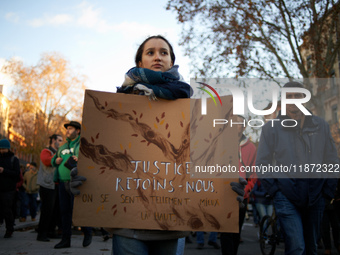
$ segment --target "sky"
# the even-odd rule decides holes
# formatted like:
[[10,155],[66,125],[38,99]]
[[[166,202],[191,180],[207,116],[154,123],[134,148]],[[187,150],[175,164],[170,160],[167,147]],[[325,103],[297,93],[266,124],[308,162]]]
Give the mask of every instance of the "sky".
[[[43,53],[57,52],[70,62],[70,66],[74,72],[87,76],[87,88],[102,91],[115,92],[117,86],[121,85],[124,79],[124,75],[134,64],[134,57],[137,49],[144,39],[151,35],[160,34],[166,37],[173,46],[176,57],[176,63],[180,66],[179,70],[186,81],[190,82],[189,63],[188,57],[184,57],[184,50],[178,44],[180,38],[181,26],[177,21],[175,13],[166,9],[167,0],[131,0],[127,1],[109,0],[86,1],[80,0],[1,0],[0,4],[0,29],[1,33],[0,48],[0,63],[11,58],[17,58],[23,61],[25,65],[32,66],[37,64]],[[0,84],[11,85],[6,77],[0,76]]]

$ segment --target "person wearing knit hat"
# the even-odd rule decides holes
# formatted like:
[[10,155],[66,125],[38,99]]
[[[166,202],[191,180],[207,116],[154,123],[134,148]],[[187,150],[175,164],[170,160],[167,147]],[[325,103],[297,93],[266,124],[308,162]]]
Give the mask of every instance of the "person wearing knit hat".
[[10,142],[6,139],[2,139],[0,142],[0,214],[3,215],[6,225],[6,230],[4,238],[11,238],[14,230],[14,217],[12,209],[16,190],[16,184],[20,177],[20,167],[18,158],[14,156],[14,153],[10,151]]

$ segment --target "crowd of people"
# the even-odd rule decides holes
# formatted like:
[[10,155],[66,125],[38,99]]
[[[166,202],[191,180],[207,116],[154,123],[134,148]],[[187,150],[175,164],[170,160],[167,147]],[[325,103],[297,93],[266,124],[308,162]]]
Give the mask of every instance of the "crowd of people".
[[[340,195],[338,191],[339,184],[335,178],[277,178],[273,177],[261,179],[254,174],[246,174],[242,172],[239,183],[232,183],[232,189],[237,193],[240,204],[239,215],[239,233],[221,233],[220,237],[221,245],[217,243],[217,232],[210,233],[208,243],[216,249],[221,249],[221,254],[236,255],[241,241],[241,232],[248,202],[252,201],[253,205],[255,224],[259,223],[262,217],[273,214],[274,207],[283,231],[286,254],[317,254],[317,246],[320,240],[324,240],[325,254],[330,254],[331,246],[330,228],[332,232],[334,244],[340,255],[339,224],[339,207]],[[0,140],[0,220],[5,221],[6,229],[5,239],[13,236],[14,217],[17,213],[15,198],[20,198],[21,204],[19,216],[21,221],[26,221],[29,214],[33,222],[40,210],[37,241],[47,242],[57,234],[61,234],[61,240],[54,248],[59,249],[71,247],[73,201],[75,188],[72,183],[77,176],[76,169],[79,151],[81,124],[75,121],[64,124],[66,131],[66,143],[61,134],[50,135],[48,147],[44,148],[40,155],[39,170],[37,163],[31,162],[25,170],[21,172],[18,158],[10,151],[10,142],[6,139]],[[280,120],[294,120],[298,124],[293,128],[282,127],[277,122],[264,124],[258,148],[244,134],[244,126],[238,129],[239,145],[239,167],[261,165],[339,164],[338,154],[327,123],[319,117],[312,115],[305,116],[296,105],[287,105],[287,115],[277,114]],[[117,89],[118,93],[130,93],[147,96],[152,100],[159,98],[174,100],[180,98],[190,98],[192,92],[189,84],[185,83],[178,71],[172,46],[163,36],[153,36],[146,39],[138,48],[135,59],[136,66],[128,71],[123,85]],[[183,254],[187,232],[177,231],[114,229],[111,233],[113,254]],[[81,226],[84,234],[83,247],[89,246],[92,241],[92,227]],[[203,232],[197,232],[197,249],[203,249],[205,244]],[[290,82],[283,87],[290,88],[303,88],[302,83]],[[287,98],[298,99],[304,97],[303,93],[287,93]],[[246,122],[245,116],[235,116],[238,122]],[[103,228],[103,235],[108,236]],[[40,201],[38,206],[38,196]]]

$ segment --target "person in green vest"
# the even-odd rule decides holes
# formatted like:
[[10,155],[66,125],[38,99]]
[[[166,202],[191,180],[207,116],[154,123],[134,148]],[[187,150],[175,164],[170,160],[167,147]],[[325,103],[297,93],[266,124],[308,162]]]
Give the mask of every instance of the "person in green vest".
[[[72,224],[72,219],[74,196],[70,191],[69,185],[70,179],[70,172],[73,168],[77,166],[79,152],[80,140],[81,124],[76,121],[71,121],[63,125],[66,129],[66,143],[62,145],[54,156],[51,161],[52,166],[57,167],[57,170],[55,176],[55,181],[59,183],[59,189],[60,211],[62,218],[62,239],[59,243],[55,245],[54,249],[67,248],[71,246]],[[92,239],[92,228],[86,227],[81,227],[84,234],[83,247],[90,246]]]

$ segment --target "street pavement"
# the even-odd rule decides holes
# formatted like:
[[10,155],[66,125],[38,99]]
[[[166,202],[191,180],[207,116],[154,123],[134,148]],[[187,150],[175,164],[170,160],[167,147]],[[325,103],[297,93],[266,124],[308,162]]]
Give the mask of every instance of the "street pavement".
[[[105,242],[100,235],[100,230],[96,231],[93,237],[92,244],[86,248],[82,247],[82,243],[83,237],[80,231],[74,231],[71,241],[71,247],[64,249],[53,249],[54,245],[58,243],[61,239],[53,239],[49,242],[42,242],[36,241],[37,233],[34,231],[38,223],[39,217],[37,217],[37,221],[32,222],[28,216],[27,222],[20,222],[16,219],[15,231],[12,238],[4,239],[5,229],[4,223],[0,228],[0,255],[62,255],[66,254],[81,255],[87,255],[91,254],[96,255],[111,255],[111,239]],[[261,255],[261,253],[257,236],[258,229],[252,223],[251,217],[248,221],[245,221],[242,232],[243,243],[240,243],[238,255]],[[205,244],[204,249],[200,250],[196,249],[197,245],[193,236],[189,237],[192,243],[187,243],[185,247],[185,255],[221,255],[221,249],[215,249],[211,246],[207,245],[209,233],[205,233]],[[276,249],[275,255],[284,255],[284,245],[282,242]],[[323,250],[318,250],[318,254],[323,254]],[[337,254],[334,248],[331,254]],[[220,243],[219,238],[217,243]]]

